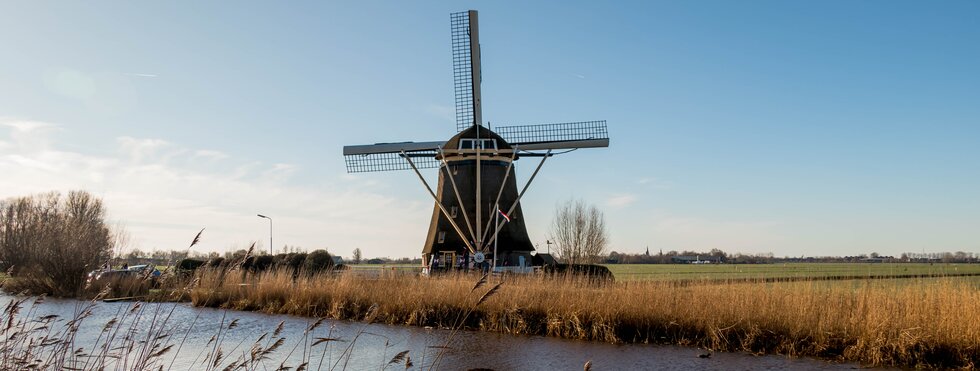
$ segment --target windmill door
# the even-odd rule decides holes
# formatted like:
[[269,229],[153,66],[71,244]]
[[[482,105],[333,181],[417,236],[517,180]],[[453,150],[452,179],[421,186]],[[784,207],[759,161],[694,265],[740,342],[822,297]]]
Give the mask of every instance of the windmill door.
[[442,252],[440,258],[441,261],[444,262],[443,265],[447,271],[453,269],[456,265],[456,252]]

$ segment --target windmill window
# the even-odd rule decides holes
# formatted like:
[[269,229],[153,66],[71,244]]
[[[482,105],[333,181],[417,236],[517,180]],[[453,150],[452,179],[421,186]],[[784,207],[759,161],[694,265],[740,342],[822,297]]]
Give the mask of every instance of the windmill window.
[[451,213],[451,218],[456,218],[457,216],[457,209],[459,209],[455,206],[453,206],[452,205],[450,215]]
[[445,231],[439,231],[438,234],[438,243],[444,243],[445,239]]
[[496,143],[494,139],[460,139],[460,149],[473,149],[477,148],[482,149],[497,149]]

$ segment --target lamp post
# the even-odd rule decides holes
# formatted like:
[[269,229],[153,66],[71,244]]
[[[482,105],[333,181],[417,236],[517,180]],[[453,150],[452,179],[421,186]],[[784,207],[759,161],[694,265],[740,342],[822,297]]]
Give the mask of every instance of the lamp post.
[[270,224],[270,255],[275,255],[273,249],[273,233],[272,218],[269,217],[261,214],[257,214],[258,217],[268,219]]

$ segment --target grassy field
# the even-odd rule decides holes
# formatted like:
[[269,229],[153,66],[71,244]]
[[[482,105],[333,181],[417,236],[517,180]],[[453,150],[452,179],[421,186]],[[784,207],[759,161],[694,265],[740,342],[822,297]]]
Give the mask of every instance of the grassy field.
[[[623,281],[649,280],[662,281],[691,280],[756,279],[779,278],[807,278],[886,276],[929,275],[947,275],[980,274],[980,264],[910,263],[788,263],[784,264],[615,264],[604,265],[613,273],[616,280]],[[359,272],[385,272],[418,273],[420,269],[419,265],[359,264],[347,266],[352,270]]]
[[417,272],[421,270],[421,265],[417,264],[346,264],[347,267],[354,270],[388,270],[409,271],[413,271]]
[[791,277],[795,278],[843,276],[883,276],[980,274],[980,264],[876,263],[788,263],[784,264],[614,264],[606,265],[618,280],[705,280],[728,279],[757,279]]

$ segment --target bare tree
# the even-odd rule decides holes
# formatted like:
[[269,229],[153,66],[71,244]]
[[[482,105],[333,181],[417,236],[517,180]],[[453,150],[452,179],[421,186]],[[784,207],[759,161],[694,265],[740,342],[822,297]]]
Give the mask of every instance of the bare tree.
[[84,191],[71,191],[64,197],[55,192],[0,201],[0,269],[9,270],[26,285],[25,289],[62,296],[71,296],[84,285],[87,272],[101,265],[108,260],[115,244],[114,234],[106,222],[106,212],[101,200]]
[[135,248],[126,255],[125,258],[129,260],[134,262],[146,256],[146,253],[140,249],[139,248]]
[[362,259],[362,253],[360,249],[361,248],[355,248],[352,253],[352,256],[353,264],[360,264]]
[[131,235],[123,223],[117,221],[109,227],[112,233],[111,239],[114,241],[114,245],[110,254],[112,258],[122,258],[124,254],[123,252],[130,248],[133,240]]
[[569,264],[596,263],[600,257],[605,255],[608,247],[608,234],[605,226],[604,215],[596,206],[587,204],[581,200],[571,199],[559,204],[556,208],[551,230],[551,238],[557,246],[556,250],[557,256]]

